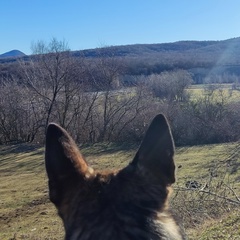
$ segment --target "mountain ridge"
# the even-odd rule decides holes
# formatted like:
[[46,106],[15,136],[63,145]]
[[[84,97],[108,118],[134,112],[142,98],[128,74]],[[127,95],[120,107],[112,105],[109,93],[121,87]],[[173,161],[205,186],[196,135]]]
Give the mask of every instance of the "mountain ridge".
[[[240,46],[240,37],[235,37],[237,38],[232,38],[224,40],[205,40],[201,41],[195,40],[185,40],[173,42],[159,43],[153,43],[143,44],[138,43],[134,44],[118,45],[109,46],[98,48],[93,48],[78,50],[71,51],[74,56],[77,56],[82,54],[87,57],[92,57],[96,56],[103,51],[103,52],[112,50],[111,51],[115,52],[115,56],[137,55],[150,54],[160,52],[172,52],[178,51],[185,52],[191,50],[198,50],[206,48],[210,48],[214,46],[218,46],[225,47],[231,43],[238,42]],[[4,53],[0,54],[0,58],[19,57],[28,56],[20,50],[15,49]]]
[[[91,58],[106,57],[122,57],[131,64],[135,63],[135,68],[148,68],[161,66],[161,72],[167,66],[166,70],[177,68],[194,68],[198,67],[222,65],[240,65],[240,37],[223,40],[209,40],[201,41],[189,40],[166,43],[140,44],[122,45],[88,49],[71,51],[71,55],[76,58],[81,57]],[[6,63],[15,62],[19,57],[25,61],[29,60],[30,56],[23,53],[18,50],[13,50],[4,54],[0,55],[0,63]],[[17,55],[11,55],[15,51],[19,51],[21,53]],[[155,72],[154,68],[149,70]]]
[[73,51],[73,55],[79,55],[83,53],[84,56],[91,57],[97,56],[99,52],[100,53],[109,51],[113,51],[115,56],[122,56],[133,55],[137,56],[147,54],[159,53],[174,52],[185,52],[193,50],[193,51],[200,50],[204,50],[204,48],[211,48],[218,47],[222,48],[229,47],[227,46],[236,42],[240,43],[240,37],[236,37],[238,38],[234,38],[223,40],[208,40],[202,41],[188,40],[165,43],[140,44],[136,44],[122,45],[102,47],[103,48],[88,49]]

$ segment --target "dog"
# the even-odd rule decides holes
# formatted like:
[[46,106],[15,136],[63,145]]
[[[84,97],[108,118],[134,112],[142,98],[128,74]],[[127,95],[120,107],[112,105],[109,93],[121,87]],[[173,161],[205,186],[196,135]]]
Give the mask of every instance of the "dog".
[[171,186],[175,181],[174,143],[169,125],[164,115],[160,114],[153,119],[139,148],[133,160],[124,168],[118,171],[102,172],[94,170],[89,166],[79,150],[75,142],[65,130],[56,124],[50,123],[47,130],[46,139],[45,164],[48,177],[49,193],[50,200],[56,207],[64,225],[66,240],[163,240],[182,240],[186,239],[184,232],[175,219],[169,207],[168,201],[171,191]]

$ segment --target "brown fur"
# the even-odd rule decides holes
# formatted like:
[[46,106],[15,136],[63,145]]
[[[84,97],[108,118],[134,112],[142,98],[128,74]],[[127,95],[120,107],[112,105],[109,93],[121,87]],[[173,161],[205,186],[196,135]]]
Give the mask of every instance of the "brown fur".
[[66,234],[65,239],[70,240],[132,240],[136,239],[147,240],[158,240],[162,239],[177,240],[185,239],[184,235],[171,213],[168,207],[168,198],[171,191],[171,184],[175,182],[174,145],[170,129],[168,123],[163,115],[159,115],[154,118],[138,151],[132,162],[124,168],[118,171],[107,173],[96,172],[88,166],[73,140],[64,129],[55,124],[50,124],[48,128],[46,140],[46,168],[49,179],[49,185],[50,199],[55,205],[64,224]]

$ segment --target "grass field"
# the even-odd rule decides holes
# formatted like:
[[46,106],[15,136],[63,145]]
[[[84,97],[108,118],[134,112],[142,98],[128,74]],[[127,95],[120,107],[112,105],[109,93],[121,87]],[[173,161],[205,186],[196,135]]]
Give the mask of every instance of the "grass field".
[[216,102],[219,101],[221,102],[223,100],[229,102],[234,102],[239,101],[240,97],[240,91],[238,90],[233,90],[232,88],[232,84],[193,84],[195,85],[190,85],[187,89],[187,91],[190,95],[190,99],[193,100],[198,100],[203,98],[207,95],[212,97],[212,101],[214,99]]
[[[224,144],[177,148],[175,160],[177,167],[177,182],[174,186],[175,191],[172,197],[172,204],[175,212],[178,213],[183,222],[190,239],[200,239],[204,240],[211,239],[240,239],[240,213],[239,209],[240,183],[240,143],[231,143],[229,144]],[[49,202],[48,198],[47,179],[44,166],[44,149],[40,147],[23,144],[10,146],[0,146],[0,239],[63,239],[63,229],[62,224],[56,213],[55,207]],[[102,169],[111,169],[120,168],[128,164],[135,154],[136,147],[122,147],[111,145],[100,144],[89,147],[84,147],[82,151],[86,157],[89,164],[95,168]],[[195,190],[186,188],[186,181],[193,180],[201,184],[201,189]]]

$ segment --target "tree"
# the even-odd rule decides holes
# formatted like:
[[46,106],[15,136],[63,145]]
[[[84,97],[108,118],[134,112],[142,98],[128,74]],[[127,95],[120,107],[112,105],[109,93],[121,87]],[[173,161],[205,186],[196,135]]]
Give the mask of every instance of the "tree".
[[[73,88],[75,89],[75,85],[72,89],[70,86],[73,81],[73,73],[72,75],[73,61],[69,49],[65,41],[59,41],[54,38],[48,43],[40,41],[32,45],[33,54],[28,62],[22,60],[19,62],[21,67],[22,73],[23,84],[31,90],[38,99],[43,105],[45,116],[45,121],[42,126],[46,129],[49,122],[52,116],[54,108],[56,107],[56,102],[59,97],[60,99],[60,92],[64,90],[66,94],[65,97],[66,103],[68,102],[69,94],[73,93]],[[63,115],[61,119],[64,126],[65,118]]]
[[[98,125],[99,131],[98,141],[110,140],[110,132],[112,132],[114,127],[111,124],[116,116],[123,108],[126,104],[119,101],[118,96],[118,92],[113,91],[121,87],[119,80],[119,76],[123,73],[124,69],[123,63],[121,59],[115,57],[113,52],[107,48],[106,51],[99,51],[97,59],[92,59],[90,65],[86,67],[88,71],[89,78],[89,82],[91,82],[92,90],[100,93],[97,103],[98,105],[96,110],[100,113],[96,116],[98,119],[98,123],[95,123]],[[110,124],[112,129],[110,131]]]
[[11,79],[11,81],[5,81],[0,90],[0,142],[4,143],[13,141],[16,142],[31,142],[34,140],[39,128],[39,123],[42,119],[41,112],[36,107],[34,102],[35,100],[31,94],[28,89],[18,83],[18,80]]
[[188,96],[186,92],[186,88],[192,83],[192,79],[191,74],[184,70],[174,70],[176,71],[164,72],[160,74],[154,74],[150,75],[147,79],[147,84],[153,93],[156,97],[170,101],[176,101],[180,102],[185,101],[188,97]]

